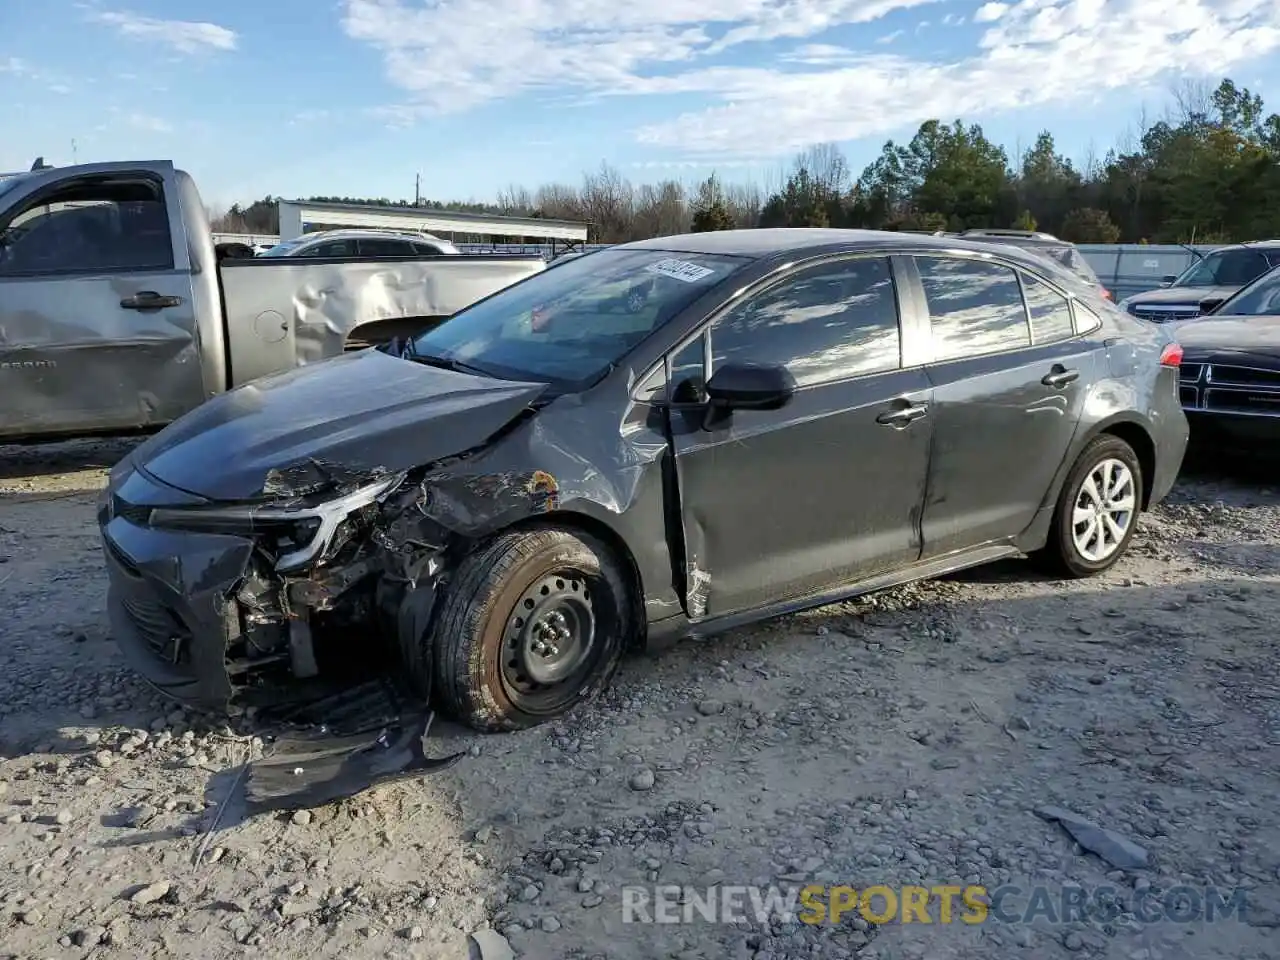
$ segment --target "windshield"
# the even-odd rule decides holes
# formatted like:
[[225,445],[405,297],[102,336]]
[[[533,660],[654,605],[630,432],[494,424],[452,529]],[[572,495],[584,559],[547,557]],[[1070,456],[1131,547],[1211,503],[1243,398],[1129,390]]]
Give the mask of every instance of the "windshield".
[[1212,312],[1212,316],[1253,316],[1280,315],[1280,269],[1272,269],[1225,301],[1218,309]]
[[1234,249],[1212,252],[1189,268],[1173,282],[1172,287],[1244,286],[1267,271],[1271,267],[1264,255],[1256,250],[1244,249]]
[[550,383],[568,389],[594,381],[646,337],[702,295],[742,269],[751,261],[737,257],[652,250],[613,249],[600,251],[540,273],[466,309],[409,343],[407,355],[451,361],[500,378]]
[[282,242],[259,254],[259,256],[266,257],[279,257],[288,256],[301,245],[311,238],[305,236]]

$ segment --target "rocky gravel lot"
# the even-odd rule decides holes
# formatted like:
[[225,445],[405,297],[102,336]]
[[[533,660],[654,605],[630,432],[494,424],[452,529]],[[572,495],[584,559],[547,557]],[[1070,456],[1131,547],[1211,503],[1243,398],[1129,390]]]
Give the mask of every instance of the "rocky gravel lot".
[[[612,691],[563,722],[519,734],[484,736],[438,726],[432,751],[470,750],[461,764],[427,779],[389,785],[314,811],[246,819],[234,809],[239,765],[262,746],[247,720],[226,726],[165,705],[124,671],[107,629],[93,498],[127,442],[0,450],[0,957],[452,957],[621,958],[1112,958],[1280,958],[1280,495],[1265,476],[1190,470],[1167,503],[1145,518],[1130,554],[1112,573],[1085,583],[1048,582],[1016,562],[776,621],[626,663]],[[623,889],[632,885],[707,888],[814,884],[1017,887],[1004,910],[1019,914],[1038,886],[1053,896],[1080,887],[1112,910],[1036,911],[1027,923],[870,923],[855,909],[835,925],[747,915],[735,922],[623,923]],[[1207,886],[1245,896],[1245,912],[1201,923]],[[1071,815],[1103,827],[1071,838]]]

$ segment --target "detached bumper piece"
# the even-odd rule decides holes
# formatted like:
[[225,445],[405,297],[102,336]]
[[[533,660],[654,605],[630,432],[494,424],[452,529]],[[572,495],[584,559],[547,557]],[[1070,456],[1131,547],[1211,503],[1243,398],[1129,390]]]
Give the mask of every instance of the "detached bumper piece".
[[455,765],[466,753],[460,752],[441,758],[427,758],[424,745],[434,715],[421,704],[405,703],[388,681],[372,681],[305,704],[279,708],[274,717],[264,710],[262,719],[278,719],[295,729],[276,738],[267,757],[249,764],[246,786],[246,811],[251,814],[273,811],[313,808],[358,794],[374,786],[441,771]]

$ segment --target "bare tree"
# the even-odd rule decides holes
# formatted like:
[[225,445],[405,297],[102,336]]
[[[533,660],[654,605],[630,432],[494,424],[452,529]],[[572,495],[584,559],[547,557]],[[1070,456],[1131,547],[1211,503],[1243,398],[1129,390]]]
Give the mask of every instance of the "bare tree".
[[802,169],[807,170],[812,181],[827,195],[842,195],[848,188],[851,177],[847,161],[844,155],[834,143],[827,142],[812,146],[796,156],[793,162],[792,173]]
[[685,188],[681,183],[673,180],[666,180],[656,184],[643,184],[637,189],[634,205],[634,220],[629,239],[637,239],[686,233],[690,227],[690,211]]
[[1202,80],[1184,78],[1172,86],[1170,93],[1172,100],[1171,108],[1165,112],[1168,120],[1175,125],[1211,115],[1214,111],[1213,102],[1214,85]]
[[631,226],[635,202],[634,192],[631,185],[617,170],[604,162],[595,174],[586,174],[580,196],[584,214],[593,227],[597,242],[612,243],[620,242],[626,239]]
[[552,183],[539,187],[534,195],[533,208],[549,219],[578,220],[584,219],[585,215],[583,204],[577,190],[571,185]]
[[497,199],[497,207],[502,214],[520,216],[528,215],[534,208],[533,198],[528,188],[521,185],[513,184],[498,192]]
[[759,223],[760,213],[765,199],[760,186],[753,181],[747,181],[726,185],[724,190],[726,205],[739,228],[753,228]]

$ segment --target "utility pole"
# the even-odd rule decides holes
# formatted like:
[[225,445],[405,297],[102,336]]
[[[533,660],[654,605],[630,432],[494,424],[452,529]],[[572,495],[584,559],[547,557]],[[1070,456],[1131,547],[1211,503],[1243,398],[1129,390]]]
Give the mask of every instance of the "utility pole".
[[415,175],[415,195],[414,206],[416,207],[420,206],[421,199],[420,184],[421,175],[419,173]]
[[72,138],[71,143],[71,148],[73,156],[73,166],[78,162],[77,157],[77,143],[75,138]]

